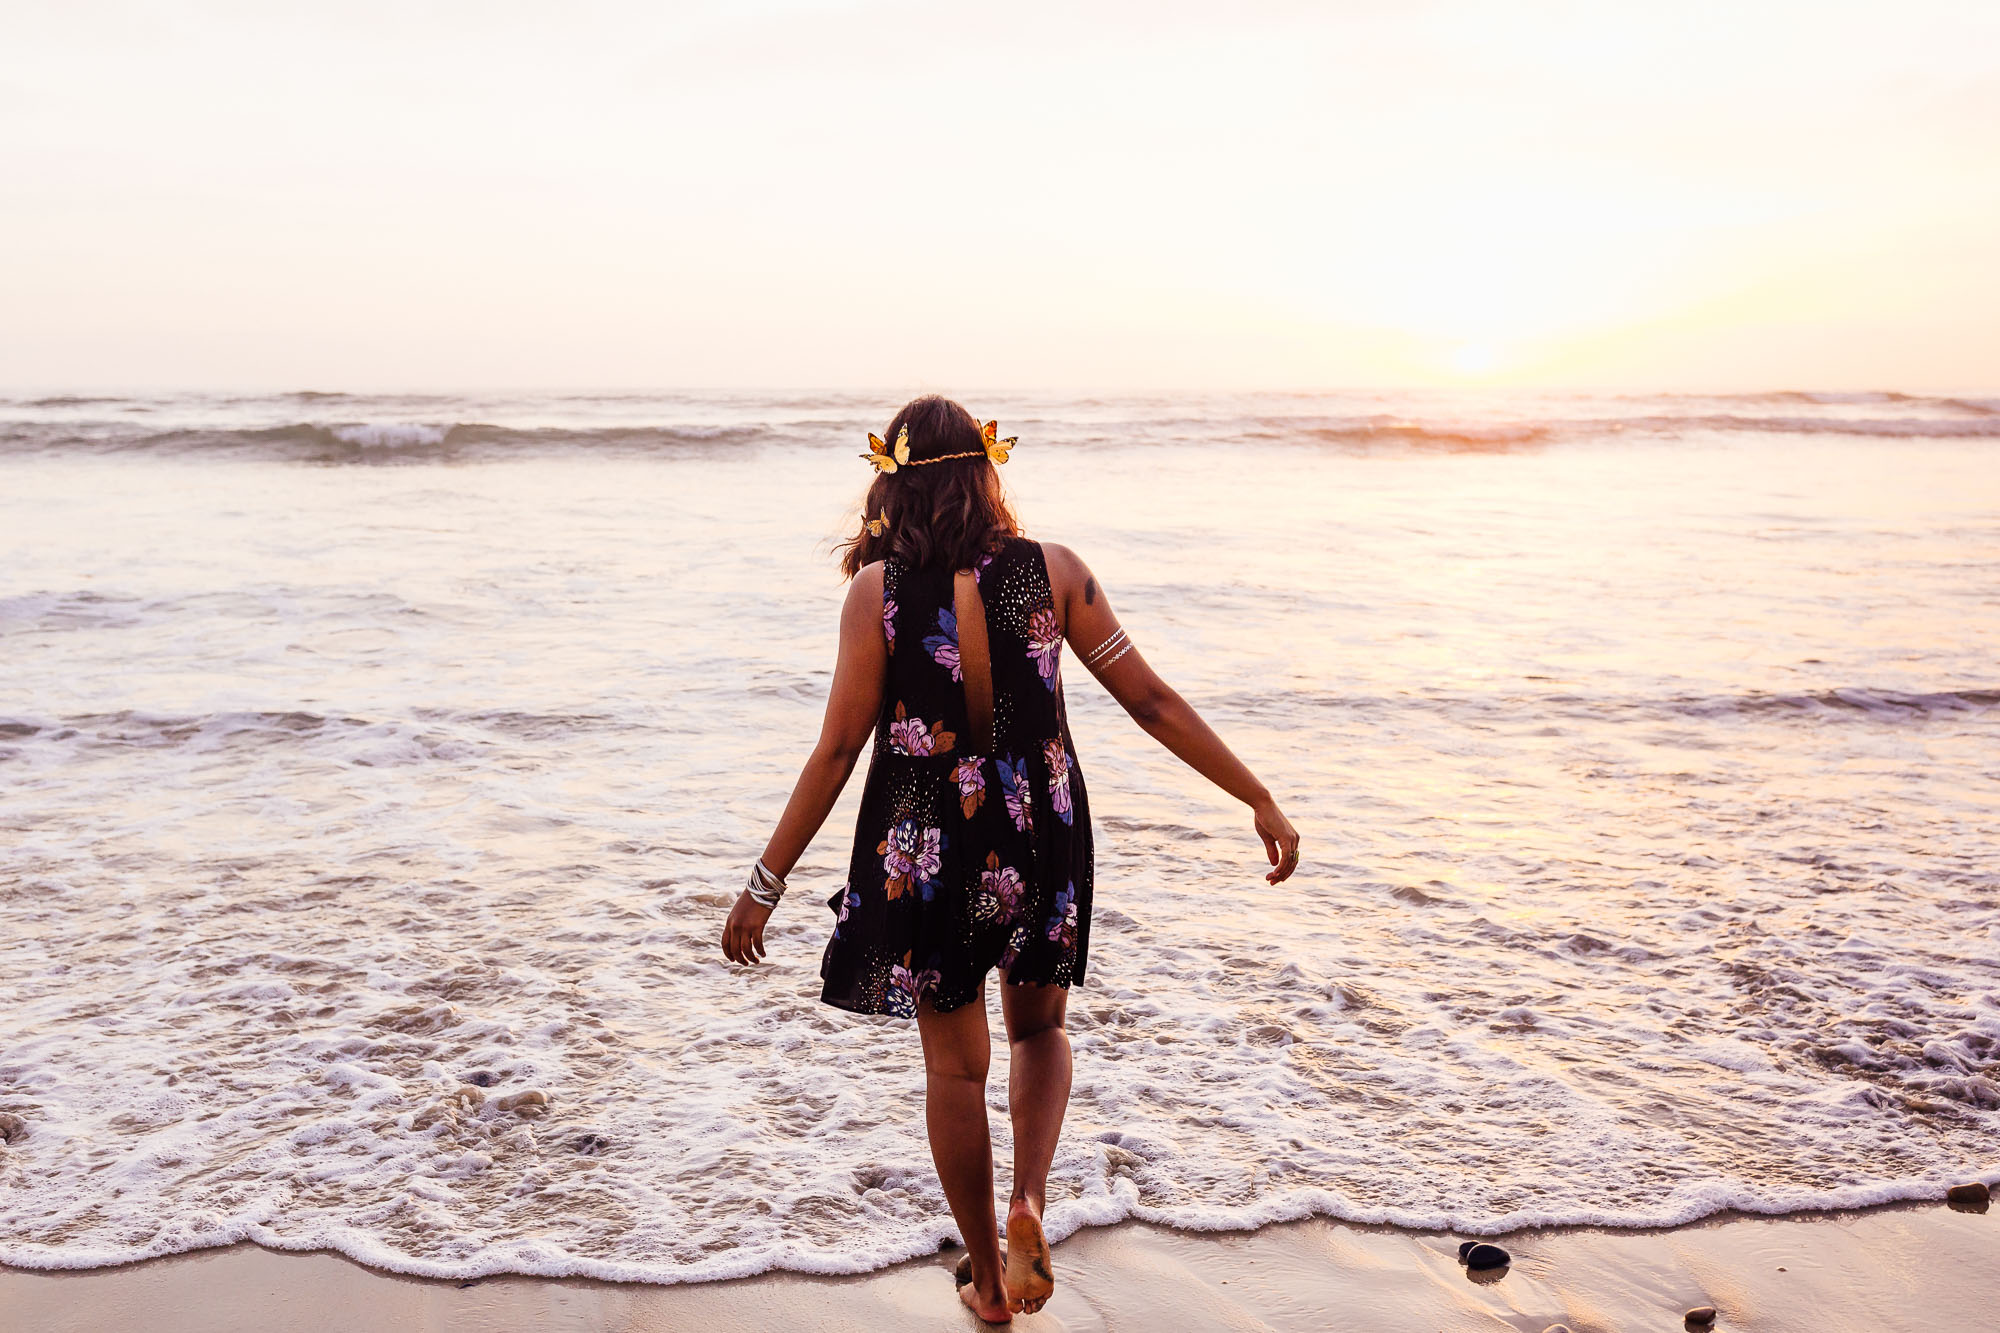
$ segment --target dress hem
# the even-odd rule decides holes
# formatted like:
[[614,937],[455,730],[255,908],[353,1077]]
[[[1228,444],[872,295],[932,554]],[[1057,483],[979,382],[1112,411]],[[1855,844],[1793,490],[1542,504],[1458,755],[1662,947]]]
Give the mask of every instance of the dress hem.
[[[823,992],[819,998],[821,1003],[856,1015],[896,1018],[906,1021],[914,1021],[915,1014],[901,1014],[886,1008],[868,1008],[861,1002],[850,1002]],[[1064,982],[1053,979],[1042,981],[1025,980],[1015,981],[1003,973],[1000,984],[1010,986],[1056,986],[1066,991],[1073,989],[1077,982]],[[972,995],[947,1006],[938,1006],[933,999],[932,1009],[940,1014],[953,1012],[980,998],[984,992],[984,980],[980,988]]]

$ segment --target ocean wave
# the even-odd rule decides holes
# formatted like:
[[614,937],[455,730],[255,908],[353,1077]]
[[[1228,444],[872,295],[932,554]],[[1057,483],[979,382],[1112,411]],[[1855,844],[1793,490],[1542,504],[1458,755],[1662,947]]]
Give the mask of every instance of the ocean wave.
[[1981,713],[2000,704],[2000,688],[1913,692],[1863,687],[1852,687],[1785,693],[1757,693],[1717,697],[1694,697],[1675,700],[1670,707],[1695,716],[1799,714],[1816,718],[1850,716],[1892,722]]
[[1413,420],[1395,416],[1376,416],[1328,421],[1281,417],[1261,419],[1243,433],[1254,438],[1278,441],[1293,440],[1345,445],[1399,445],[1462,452],[1499,452],[1562,442],[1581,442],[1639,435],[1671,437],[1691,434],[1851,436],[1923,439],[2000,439],[2000,411],[1959,417],[1766,416],[1735,413],[1646,414],[1629,416],[1572,417],[1496,422]]
[[127,426],[107,428],[102,424],[0,423],[0,452],[93,451],[110,453],[219,454],[311,463],[369,463],[445,461],[572,452],[603,454],[654,454],[672,452],[708,452],[755,445],[780,437],[775,428],[762,425],[720,425],[564,427],[514,427],[473,422],[355,421],[326,424],[300,423],[272,427],[198,428],[135,432]]
[[[825,444],[873,424],[885,403],[854,393],[673,395],[620,392],[467,396],[435,393],[376,395],[305,389],[280,395],[188,395],[150,399],[76,395],[0,400],[0,454],[83,451],[238,457],[327,464],[459,461],[572,454],[654,456],[777,445]],[[1002,397],[1011,429],[1067,447],[1167,446],[1234,441],[1377,451],[1506,452],[1644,438],[1790,436],[1984,440],[2000,438],[2000,397],[1783,390],[1762,393],[1496,396],[1360,393]]]
[[[1856,686],[1793,692],[1749,692],[1738,694],[1583,694],[1570,691],[1356,695],[1308,690],[1235,694],[1216,698],[1213,706],[1222,714],[1305,716],[1320,709],[1379,716],[1401,712],[1440,715],[1483,726],[1532,723],[1552,719],[1588,719],[1594,726],[1652,722],[1663,718],[1803,720],[1818,723],[1843,721],[1898,725],[1981,717],[2000,708],[2000,687],[1912,691]],[[57,716],[0,715],[0,743],[31,741],[92,749],[147,749],[279,743],[335,744],[392,738],[410,743],[427,758],[447,757],[454,740],[504,738],[542,742],[587,731],[639,732],[652,728],[648,718],[599,712],[553,712],[500,708],[417,708],[406,717],[370,717],[302,710],[159,714],[130,710]]]
[[1979,717],[2000,706],[2000,686],[1913,691],[1871,686],[1835,687],[1801,691],[1754,691],[1722,694],[1630,693],[1586,693],[1557,686],[1543,691],[1499,688],[1483,693],[1419,690],[1394,695],[1358,694],[1310,690],[1229,694],[1215,705],[1251,717],[1292,714],[1293,710],[1331,710],[1366,715],[1418,712],[1459,718],[1482,725],[1522,724],[1554,718],[1587,720],[1594,725],[1652,722],[1663,718],[1752,719],[1901,724]]
[[1727,404],[1750,406],[1869,407],[1897,406],[1964,411],[1982,415],[2000,410],[1994,400],[1955,395],[1914,393],[1888,390],[1847,391],[1772,390],[1751,392],[1618,394],[1611,397],[1616,401],[1633,402]]
[[1766,416],[1734,414],[1654,415],[1570,423],[1571,428],[1593,426],[1612,431],[1751,433],[1825,435],[1851,435],[1940,439],[1964,438],[1969,439],[2000,438],[2000,413],[1988,413],[1964,419],[1907,416],[1874,418],[1840,417]]
[[1269,423],[1261,433],[1265,438],[1290,439],[1342,445],[1387,445],[1461,452],[1497,452],[1540,445],[1557,438],[1562,428],[1555,423],[1511,423],[1482,425],[1471,423],[1421,423],[1383,415],[1359,420],[1313,425]]
[[348,761],[365,766],[469,758],[477,748],[497,740],[549,740],[611,725],[626,730],[644,729],[640,720],[597,714],[570,714],[498,709],[417,709],[410,718],[372,718],[295,709],[278,711],[228,710],[202,714],[155,714],[134,710],[55,717],[0,716],[0,747],[32,742],[71,751],[187,749],[209,751],[253,745],[302,744],[332,748]]

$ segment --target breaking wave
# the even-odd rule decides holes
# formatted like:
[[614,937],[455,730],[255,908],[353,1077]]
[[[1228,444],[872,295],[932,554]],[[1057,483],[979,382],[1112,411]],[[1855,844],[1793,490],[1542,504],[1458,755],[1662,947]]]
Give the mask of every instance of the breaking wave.
[[[875,426],[889,400],[849,395],[710,396],[630,393],[457,396],[437,394],[368,395],[316,390],[265,396],[126,398],[78,395],[0,400],[0,454],[45,451],[145,452],[337,464],[458,461],[568,454],[654,455],[829,442]],[[1295,394],[1059,398],[998,395],[999,411],[1031,436],[1065,444],[1182,444],[1192,440],[1295,443],[1367,451],[1391,449],[1496,452],[1631,438],[1798,436],[1980,440],[2000,438],[2000,397],[1780,391],[1729,395],[1549,395],[1490,399],[1467,395]]]

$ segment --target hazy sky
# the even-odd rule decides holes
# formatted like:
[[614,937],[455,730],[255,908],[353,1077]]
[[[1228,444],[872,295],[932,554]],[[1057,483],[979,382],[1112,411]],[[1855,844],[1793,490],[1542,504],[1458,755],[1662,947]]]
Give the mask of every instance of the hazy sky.
[[2000,389],[2000,2],[1683,0],[926,4],[785,0],[733,3],[63,4],[8,0],[0,11],[0,382],[18,387],[792,386],[1289,387],[1497,383],[1646,386]]

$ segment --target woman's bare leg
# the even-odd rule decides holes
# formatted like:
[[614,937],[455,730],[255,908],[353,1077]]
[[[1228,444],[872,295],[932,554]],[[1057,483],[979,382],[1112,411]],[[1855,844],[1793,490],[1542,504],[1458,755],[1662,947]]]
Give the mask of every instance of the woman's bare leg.
[[926,1067],[926,1121],[934,1165],[971,1262],[972,1281],[959,1289],[961,1299],[985,1321],[1006,1322],[1009,1316],[994,1208],[993,1163],[985,1100],[985,1082],[990,1060],[990,1041],[983,990],[977,999],[946,1013],[937,1013],[926,1000],[919,1009],[918,1021]]
[[1014,1182],[1008,1217],[1009,1245],[1008,1285],[1011,1308],[1029,1313],[1039,1309],[1053,1290],[1053,1277],[1039,1223],[1046,1205],[1046,1185],[1073,1081],[1071,1050],[1065,1027],[1067,991],[1063,987],[1007,984],[1002,986],[1002,1006],[1010,1044],[1009,1105],[1014,1134]]

